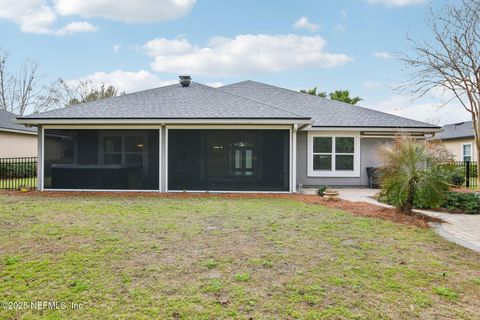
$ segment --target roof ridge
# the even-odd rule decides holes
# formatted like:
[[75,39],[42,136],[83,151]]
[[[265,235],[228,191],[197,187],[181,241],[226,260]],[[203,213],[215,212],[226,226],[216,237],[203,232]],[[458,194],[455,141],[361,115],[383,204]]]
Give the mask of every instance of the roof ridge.
[[[221,88],[226,87],[231,85],[226,85],[228,86],[217,87],[219,88],[213,88],[228,94],[232,95],[258,103],[265,105],[272,108],[280,110],[284,112],[287,112],[293,115],[311,119],[311,117],[295,113],[289,110],[284,109],[280,107],[276,106],[260,101],[234,93],[221,90]],[[255,82],[251,80],[247,80],[245,81],[241,81],[244,82],[250,81]]]
[[287,112],[293,115],[304,118],[308,118],[311,119],[311,117],[298,114],[281,108],[276,106],[271,105],[267,103],[259,101],[233,93],[225,91],[220,89],[222,87],[217,87],[217,88],[209,86],[204,84],[199,83],[195,83],[208,88],[210,88],[209,89],[221,91],[223,93],[241,98],[245,100],[253,101],[253,102],[265,105],[265,106],[283,111],[283,112]]
[[[319,99],[326,100],[330,102],[334,101],[336,103],[349,107],[361,108],[368,111],[377,113],[384,114],[401,119],[412,121],[423,124],[431,125],[432,126],[439,127],[441,126],[436,126],[425,122],[412,119],[396,115],[389,113],[376,110],[359,105],[354,105],[346,103],[341,101],[325,98],[315,95],[309,95],[307,96],[315,97]],[[239,82],[224,86],[219,88],[232,86],[243,83],[248,83],[259,84],[264,86],[291,92],[299,94],[306,94],[292,89],[286,88],[281,87],[252,80],[245,80]]]

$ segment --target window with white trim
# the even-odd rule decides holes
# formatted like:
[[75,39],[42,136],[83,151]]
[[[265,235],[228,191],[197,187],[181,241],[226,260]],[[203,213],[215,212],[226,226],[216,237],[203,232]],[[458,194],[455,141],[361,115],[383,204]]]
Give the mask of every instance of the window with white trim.
[[472,144],[470,143],[465,143],[467,144],[462,144],[462,157],[463,161],[472,161]]
[[358,135],[341,134],[337,135],[319,134],[311,133],[309,140],[309,157],[308,161],[309,165],[309,176],[342,177],[355,177],[359,176],[359,139]]

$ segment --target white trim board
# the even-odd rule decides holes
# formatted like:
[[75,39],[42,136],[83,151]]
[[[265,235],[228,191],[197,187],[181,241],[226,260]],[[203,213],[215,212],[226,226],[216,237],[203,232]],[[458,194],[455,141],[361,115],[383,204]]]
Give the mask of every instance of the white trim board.
[[45,125],[51,124],[66,125],[106,125],[110,124],[129,125],[137,125],[141,124],[150,125],[175,124],[209,125],[220,124],[242,125],[255,124],[261,125],[264,124],[286,124],[290,125],[295,124],[311,124],[311,120],[305,119],[271,119],[267,118],[263,119],[196,119],[120,119],[68,119],[70,118],[62,119],[28,119],[24,118],[15,120],[15,123],[21,124],[38,125],[40,124]]
[[19,130],[12,129],[0,128],[0,132],[14,133],[19,134],[33,135],[36,136],[37,134],[37,132],[35,132]]

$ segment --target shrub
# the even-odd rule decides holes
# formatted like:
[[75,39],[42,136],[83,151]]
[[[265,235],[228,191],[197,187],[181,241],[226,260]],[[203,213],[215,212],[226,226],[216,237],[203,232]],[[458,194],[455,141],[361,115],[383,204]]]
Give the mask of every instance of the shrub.
[[461,168],[458,167],[454,169],[453,168],[452,173],[450,179],[450,183],[455,186],[458,187],[462,187],[465,182],[465,176],[464,169],[460,167]]
[[36,177],[37,166],[36,162],[15,163],[10,162],[6,163],[0,163],[0,171],[2,175],[2,178],[11,178],[9,179],[18,178],[27,178]]
[[414,138],[406,137],[398,137],[393,144],[387,143],[380,147],[379,151],[384,164],[381,170],[381,183],[383,194],[387,202],[393,205],[406,214],[411,214],[413,206],[424,208],[440,206],[443,202],[448,191],[451,174],[451,167],[443,165],[447,158],[444,151],[434,144],[417,143]]
[[328,188],[327,186],[323,185],[319,187],[317,191],[317,193],[318,195],[323,197],[325,192]]
[[480,194],[472,193],[448,192],[446,199],[442,206],[443,207],[450,211],[460,211],[469,214],[480,214]]

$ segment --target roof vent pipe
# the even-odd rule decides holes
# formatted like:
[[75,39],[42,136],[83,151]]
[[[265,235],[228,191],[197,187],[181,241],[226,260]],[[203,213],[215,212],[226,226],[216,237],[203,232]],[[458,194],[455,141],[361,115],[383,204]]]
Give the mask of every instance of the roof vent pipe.
[[182,86],[183,87],[187,87],[191,86],[191,76],[187,75],[181,75],[179,76],[180,80],[179,81]]

